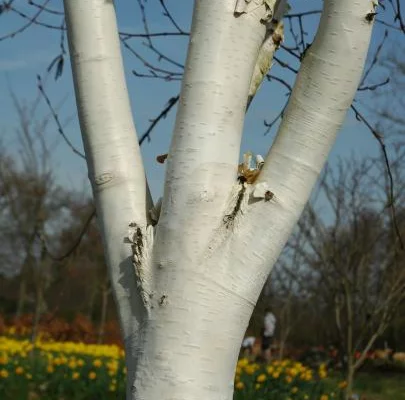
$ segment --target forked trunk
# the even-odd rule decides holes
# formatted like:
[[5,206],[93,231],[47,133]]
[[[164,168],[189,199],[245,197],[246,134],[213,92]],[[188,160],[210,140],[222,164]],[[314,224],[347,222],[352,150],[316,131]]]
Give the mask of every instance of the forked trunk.
[[[125,344],[128,375],[128,400],[231,400],[236,362],[243,334],[262,288],[306,203],[355,94],[365,61],[376,3],[371,1],[327,0],[315,41],[306,53],[275,141],[259,171],[246,171],[257,177],[255,181],[237,177],[240,147],[244,118],[251,80],[262,45],[271,32],[267,28],[277,4],[284,3],[274,0],[196,0],[187,59],[173,137],[168,159],[164,193],[158,224],[153,227],[149,212],[152,206],[134,126],[124,76],[113,3],[105,0],[64,0],[67,28],[77,102],[88,167],[100,223],[113,292],[118,308]],[[266,49],[270,56],[276,46],[271,43]]]

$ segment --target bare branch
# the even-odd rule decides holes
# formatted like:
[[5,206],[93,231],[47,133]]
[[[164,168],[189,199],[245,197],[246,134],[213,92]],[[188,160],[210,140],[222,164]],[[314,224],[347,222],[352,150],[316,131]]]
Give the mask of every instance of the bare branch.
[[176,105],[178,101],[180,96],[178,94],[177,96],[170,98],[165,107],[156,118],[152,119],[149,127],[139,140],[139,146],[140,144],[141,146],[145,139],[147,139],[149,143],[150,141],[150,135],[155,126],[159,123],[160,120],[165,119],[172,108]]
[[61,135],[66,144],[70,147],[72,151],[80,157],[85,160],[85,155],[78,150],[76,148],[72,143],[64,132],[62,125],[56,112],[51,103],[49,98],[46,93],[42,83],[41,77],[37,74],[37,81],[38,81],[37,85],[40,92],[49,108],[51,112],[51,114],[57,126],[59,134]]
[[164,11],[163,15],[167,17],[180,34],[184,34],[185,32],[178,24],[175,20],[171,13],[169,11],[165,3],[165,0],[159,0],[160,3]]
[[385,161],[386,169],[389,179],[388,205],[386,206],[390,207],[392,215],[393,223],[397,238],[399,242],[401,250],[405,250],[404,243],[402,239],[398,224],[394,199],[394,182],[391,170],[389,158],[383,138],[372,126],[363,115],[359,111],[352,103],[351,108],[355,114],[356,119],[363,122],[367,127],[373,135],[379,144]]
[[55,261],[62,261],[72,255],[76,249],[77,249],[85,235],[89,227],[91,222],[96,215],[96,210],[94,206],[93,206],[91,211],[85,222],[82,227],[77,237],[74,241],[70,248],[63,254],[58,256],[57,255],[53,255],[51,251],[49,250],[49,246],[47,245],[44,232],[36,231],[36,234],[43,244],[50,258]]

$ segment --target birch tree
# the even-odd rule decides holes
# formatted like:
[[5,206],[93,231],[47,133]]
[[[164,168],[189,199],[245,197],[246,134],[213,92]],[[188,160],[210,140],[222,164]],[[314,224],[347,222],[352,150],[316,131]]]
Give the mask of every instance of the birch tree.
[[[175,125],[168,160],[162,201],[154,207],[148,188],[125,83],[113,2],[109,0],[65,0],[64,4],[77,105],[88,167],[103,239],[103,243],[125,344],[127,372],[127,399],[227,399],[232,399],[235,366],[243,335],[260,292],[269,274],[305,205],[354,96],[362,74],[377,5],[375,1],[326,0],[315,40],[306,53],[275,141],[264,160],[258,156],[256,172],[247,162],[237,173],[243,123],[250,86],[261,50],[269,37],[269,25],[280,2],[272,0],[195,0],[188,53]],[[270,54],[278,46],[272,37]]]
[[[396,228],[402,233],[404,229],[404,211],[402,206],[404,194],[404,180],[402,172],[405,152],[398,146],[390,171],[395,184],[395,192],[392,198],[387,190],[389,185],[384,163],[374,158],[365,159],[360,162],[354,159],[339,163],[335,171],[328,170],[320,185],[320,190],[327,200],[325,203],[331,211],[327,219],[316,213],[312,203],[308,206],[298,225],[302,235],[307,243],[306,250],[301,252],[303,260],[302,265],[312,278],[307,278],[308,290],[318,296],[318,303],[323,303],[329,312],[317,312],[330,318],[331,327],[335,326],[337,342],[347,385],[345,399],[351,399],[355,374],[363,364],[369,352],[391,323],[405,296],[405,276],[403,252],[399,251],[399,237]],[[391,200],[398,206],[396,220],[386,212],[387,206]]]

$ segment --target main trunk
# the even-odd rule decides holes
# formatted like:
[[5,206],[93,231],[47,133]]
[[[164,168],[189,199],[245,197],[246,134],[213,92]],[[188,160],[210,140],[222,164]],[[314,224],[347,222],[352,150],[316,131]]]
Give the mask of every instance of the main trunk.
[[180,287],[167,301],[159,299],[162,303],[153,309],[151,315],[141,327],[139,335],[139,352],[133,356],[138,358],[137,363],[134,359],[135,369],[128,372],[128,399],[145,400],[159,399],[170,400],[190,400],[199,399],[232,400],[234,372],[242,338],[248,322],[253,305],[234,295],[225,288],[219,288],[203,282],[194,281]]

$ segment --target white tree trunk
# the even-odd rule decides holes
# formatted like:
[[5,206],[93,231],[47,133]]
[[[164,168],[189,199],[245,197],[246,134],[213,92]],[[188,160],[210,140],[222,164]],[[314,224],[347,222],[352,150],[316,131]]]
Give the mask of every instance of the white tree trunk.
[[[113,4],[103,0],[65,0],[68,34],[79,115],[89,169],[113,287],[124,334],[128,373],[127,399],[148,400],[231,400],[233,392],[234,370],[242,338],[261,289],[303,208],[354,96],[362,71],[369,42],[372,24],[365,17],[375,9],[370,0],[325,0],[325,8],[315,42],[307,52],[276,140],[269,153],[257,182],[251,185],[237,182],[237,169],[247,96],[258,53],[265,36],[265,27],[261,20],[266,17],[268,9],[262,0],[253,0],[247,12],[235,15],[235,0],[196,0],[190,42],[177,118],[168,160],[162,209],[158,225],[154,229],[148,223],[148,210],[151,206],[125,85]],[[124,241],[130,222],[132,246]],[[132,266],[131,251],[135,254]]]

